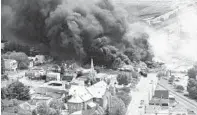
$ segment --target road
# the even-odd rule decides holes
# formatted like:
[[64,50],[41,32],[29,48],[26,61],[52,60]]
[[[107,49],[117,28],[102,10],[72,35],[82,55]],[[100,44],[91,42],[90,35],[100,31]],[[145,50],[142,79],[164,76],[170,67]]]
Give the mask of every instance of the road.
[[[147,78],[142,77],[139,82],[136,86],[136,90],[135,91],[131,91],[132,99],[132,100],[129,105],[128,108],[126,115],[140,115],[142,111],[143,114],[143,108],[139,108],[141,100],[144,100],[146,105],[148,102],[148,98],[150,99],[152,97],[152,93],[153,91],[156,87],[157,81],[156,74],[154,73],[150,73]],[[150,85],[151,81],[153,81],[152,85],[151,83]]]
[[195,112],[196,114],[197,112],[197,102],[196,102],[193,100],[189,99],[181,94],[176,92],[175,90],[174,92],[174,89],[168,85],[163,82],[159,82],[159,85],[164,88],[168,90],[169,90],[169,91],[175,98],[178,102],[186,108]]

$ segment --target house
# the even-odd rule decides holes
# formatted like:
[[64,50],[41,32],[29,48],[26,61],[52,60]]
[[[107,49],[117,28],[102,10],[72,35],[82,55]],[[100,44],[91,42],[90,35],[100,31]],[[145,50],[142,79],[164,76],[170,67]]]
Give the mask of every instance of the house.
[[60,81],[61,80],[60,75],[60,73],[51,72],[47,72],[46,75],[46,81],[50,81],[55,80]]
[[105,106],[103,104],[104,100],[103,96],[104,98],[105,95],[107,91],[107,84],[103,81],[101,81],[97,83],[89,87],[88,86],[88,90],[93,97],[93,102],[97,103],[98,104],[102,107]]
[[16,60],[10,59],[4,59],[5,66],[5,70],[14,71],[16,71],[18,66],[18,62]]
[[169,97],[169,91],[167,90],[160,89],[156,89],[155,92],[154,98],[159,98],[168,99]]
[[67,81],[70,82],[77,77],[77,75],[75,71],[71,70],[66,70],[68,71],[65,71],[61,77],[62,82],[63,81]]
[[87,110],[89,108],[93,108],[97,106],[95,105],[97,104],[93,103],[93,96],[89,93],[88,89],[84,86],[80,86],[72,85],[70,89],[69,90],[69,95],[73,96],[70,98],[72,99],[69,99],[67,103],[68,107],[68,112],[71,113],[78,111]]
[[153,99],[149,101],[149,105],[158,105],[164,107],[168,107],[169,105],[169,99],[163,99],[157,98],[153,98]]
[[41,94],[45,93],[44,94],[51,92],[56,93],[62,93],[67,94],[69,90],[70,86],[69,83],[61,81],[50,81],[46,83],[39,87],[35,89],[37,93],[43,93]]

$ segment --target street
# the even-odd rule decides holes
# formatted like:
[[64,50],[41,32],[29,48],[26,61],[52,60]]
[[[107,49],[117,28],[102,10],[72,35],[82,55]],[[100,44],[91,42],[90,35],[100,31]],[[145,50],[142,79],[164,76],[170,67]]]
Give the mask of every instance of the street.
[[184,94],[178,93],[173,89],[173,87],[168,84],[167,81],[161,80],[160,82],[159,80],[159,85],[164,88],[168,90],[169,90],[169,91],[175,98],[178,102],[186,108],[191,110],[195,112],[196,114],[197,112],[197,102],[195,102],[195,101],[188,98],[184,96],[182,95]]
[[[156,73],[150,73],[147,78],[142,77],[136,87],[136,90],[138,91],[131,91],[132,99],[132,100],[129,105],[127,111],[126,115],[140,115],[141,111],[142,112],[144,111],[140,108],[139,108],[141,100],[144,100],[146,105],[148,102],[148,97],[149,99],[153,96],[150,95],[153,93],[150,93],[154,90],[152,89],[157,87],[156,86],[157,82]],[[151,85],[151,81],[153,81],[152,83]]]

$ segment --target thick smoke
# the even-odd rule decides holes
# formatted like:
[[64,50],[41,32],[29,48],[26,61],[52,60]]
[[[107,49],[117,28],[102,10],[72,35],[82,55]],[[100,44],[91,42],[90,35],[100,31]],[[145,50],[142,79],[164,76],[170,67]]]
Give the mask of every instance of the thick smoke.
[[[135,42],[125,39],[128,28],[124,10],[118,7],[115,7],[110,1],[106,0],[95,1],[75,0],[67,0],[69,1],[61,0],[18,0],[16,3],[16,0],[6,0],[2,2],[3,6],[3,14],[7,18],[11,18],[3,20],[7,23],[3,28],[5,28],[19,39],[31,44],[32,42],[37,43],[41,43],[48,47],[52,54],[65,59],[69,59],[73,58],[84,62],[90,58],[94,58],[95,63],[97,63],[108,66],[117,65],[113,63],[124,64],[131,64],[132,58],[134,57],[129,57],[122,52],[128,49],[139,47],[142,50],[146,47],[136,45],[140,43]],[[138,40],[138,42],[145,44],[143,40]],[[144,51],[138,51],[140,56]],[[126,52],[130,54],[134,54],[128,51]],[[10,20],[10,22],[6,21]],[[132,42],[134,43],[127,43]]]

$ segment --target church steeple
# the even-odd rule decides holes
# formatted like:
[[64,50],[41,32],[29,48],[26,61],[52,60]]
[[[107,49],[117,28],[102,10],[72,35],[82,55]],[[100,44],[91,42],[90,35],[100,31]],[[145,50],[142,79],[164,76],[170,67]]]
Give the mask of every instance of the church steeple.
[[91,57],[91,70],[94,71],[94,67],[93,60]]

